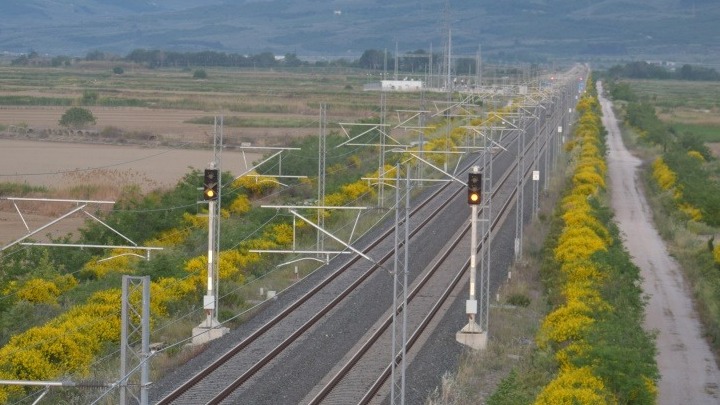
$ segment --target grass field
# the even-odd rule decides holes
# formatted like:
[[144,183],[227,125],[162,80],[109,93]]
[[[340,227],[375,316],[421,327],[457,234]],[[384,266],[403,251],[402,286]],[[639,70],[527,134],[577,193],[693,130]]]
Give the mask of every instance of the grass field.
[[662,80],[631,80],[630,83],[633,90],[642,98],[646,98],[655,105],[661,108],[671,108],[682,107],[689,110],[704,110],[717,112],[720,107],[720,82],[700,82],[684,81]]
[[631,80],[629,82],[633,90],[641,99],[646,100],[656,106],[658,117],[664,122],[673,126],[678,133],[690,132],[698,136],[704,141],[717,157],[720,157],[720,82],[701,82],[654,80]]

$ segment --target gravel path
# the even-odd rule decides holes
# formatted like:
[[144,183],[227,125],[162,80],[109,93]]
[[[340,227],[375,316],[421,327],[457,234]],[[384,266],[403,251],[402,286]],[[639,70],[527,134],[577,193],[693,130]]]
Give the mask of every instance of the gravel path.
[[[618,125],[609,101],[600,96],[603,115],[602,122],[608,132],[608,163],[612,204],[620,230],[625,236],[624,242],[636,265],[640,267],[643,280],[643,290],[649,297],[646,313],[645,325],[647,329],[657,331],[657,361],[660,373],[658,403],[671,405],[686,404],[720,404],[720,372],[709,346],[702,336],[702,330],[693,306],[689,290],[677,263],[669,254],[661,238],[653,225],[651,214],[644,196],[639,190],[635,172],[641,161],[628,152],[622,141]],[[598,83],[598,93],[602,94],[602,84]]]

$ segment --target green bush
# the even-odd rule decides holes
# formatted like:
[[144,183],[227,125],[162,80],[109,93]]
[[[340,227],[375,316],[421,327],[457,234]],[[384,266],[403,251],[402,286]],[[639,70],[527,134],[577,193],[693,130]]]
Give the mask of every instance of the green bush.
[[81,102],[84,105],[95,105],[99,99],[99,95],[97,91],[91,90],[85,90],[82,97]]
[[530,305],[530,298],[527,296],[523,294],[512,294],[508,299],[508,304],[521,307],[526,307]]
[[77,128],[81,128],[86,126],[90,124],[94,125],[97,122],[91,111],[83,108],[77,107],[72,107],[66,111],[60,119],[59,124],[64,127]]

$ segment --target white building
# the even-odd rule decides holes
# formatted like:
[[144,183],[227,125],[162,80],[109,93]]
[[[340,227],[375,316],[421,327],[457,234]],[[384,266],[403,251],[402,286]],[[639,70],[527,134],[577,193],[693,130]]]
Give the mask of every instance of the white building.
[[380,85],[381,90],[402,91],[415,91],[420,90],[424,87],[422,81],[414,80],[381,80]]

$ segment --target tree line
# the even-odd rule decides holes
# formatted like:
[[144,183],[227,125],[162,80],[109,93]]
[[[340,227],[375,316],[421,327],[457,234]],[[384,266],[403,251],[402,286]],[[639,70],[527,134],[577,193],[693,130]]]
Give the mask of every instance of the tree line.
[[703,81],[720,81],[720,74],[715,69],[685,64],[678,69],[666,66],[641,61],[628,63],[624,65],[617,65],[607,70],[609,77],[616,78],[647,79],[672,80]]
[[[374,49],[365,50],[360,58],[352,60],[343,58],[316,61],[302,60],[294,53],[287,53],[282,56],[277,56],[271,52],[266,52],[250,55],[212,51],[182,52],[137,48],[123,57],[97,50],[87,53],[84,58],[72,58],[67,56],[43,57],[36,52],[32,52],[14,59],[11,63],[17,66],[31,65],[58,66],[69,66],[75,61],[106,61],[129,62],[141,64],[150,68],[181,67],[220,67],[253,68],[296,67],[306,66],[323,67],[327,66],[344,67],[353,67],[372,70],[395,70],[396,57],[390,52]],[[424,73],[436,68],[442,61],[442,54],[429,52],[420,49],[397,56],[398,70],[403,72]],[[476,66],[475,58],[458,58],[453,60],[455,71],[463,73],[474,73]]]

